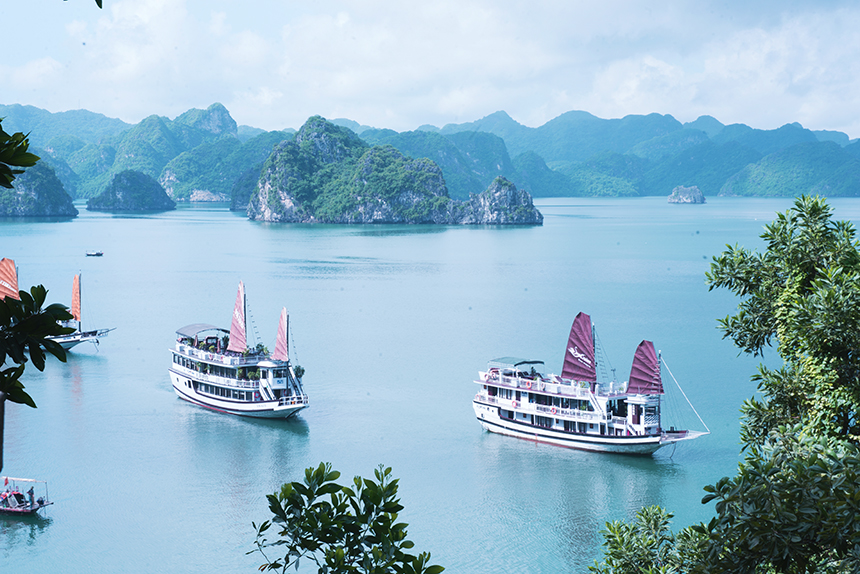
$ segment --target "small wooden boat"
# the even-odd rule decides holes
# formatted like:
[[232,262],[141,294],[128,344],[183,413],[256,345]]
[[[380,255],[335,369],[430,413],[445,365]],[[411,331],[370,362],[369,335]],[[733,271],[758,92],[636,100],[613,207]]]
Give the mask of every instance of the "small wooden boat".
[[[0,494],[0,513],[15,515],[26,515],[35,514],[39,510],[54,503],[48,499],[47,482],[33,479],[6,477],[0,477],[3,485],[3,490]],[[35,489],[37,484],[44,484],[44,494],[36,498]],[[25,491],[21,491],[27,485],[31,486]]]

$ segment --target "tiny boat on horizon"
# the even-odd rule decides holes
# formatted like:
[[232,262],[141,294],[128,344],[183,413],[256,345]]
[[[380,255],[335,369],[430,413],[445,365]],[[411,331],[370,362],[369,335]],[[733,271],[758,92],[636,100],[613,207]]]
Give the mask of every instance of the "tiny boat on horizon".
[[[47,481],[24,478],[0,477],[3,483],[3,490],[0,494],[0,513],[15,515],[29,515],[37,513],[40,509],[53,504],[48,498]],[[35,499],[35,484],[44,484],[44,494]],[[30,484],[30,488],[22,493],[20,483]]]
[[541,374],[536,368],[542,361],[506,357],[490,361],[486,372],[479,372],[479,380],[475,381],[481,388],[473,400],[473,409],[478,420],[485,430],[514,437],[587,451],[647,455],[652,454],[662,447],[709,434],[707,427],[689,402],[690,407],[706,430],[700,431],[662,428],[661,398],[664,394],[661,371],[662,356],[656,353],[652,341],[643,340],[636,349],[629,379],[626,384],[613,381],[598,382],[595,339],[589,314],[579,313],[572,324],[561,376]]
[[257,418],[290,418],[309,405],[308,396],[304,394],[301,379],[304,371],[300,366],[292,367],[288,351],[288,312],[282,308],[274,352],[270,356],[262,344],[249,350],[246,340],[246,306],[244,284],[240,281],[230,331],[208,324],[193,324],[180,328],[175,346],[171,349],[172,361],[169,371],[173,387],[179,397],[196,405],[220,412]]
[[92,257],[101,257],[103,256],[103,252],[101,251],[87,251],[85,256]]

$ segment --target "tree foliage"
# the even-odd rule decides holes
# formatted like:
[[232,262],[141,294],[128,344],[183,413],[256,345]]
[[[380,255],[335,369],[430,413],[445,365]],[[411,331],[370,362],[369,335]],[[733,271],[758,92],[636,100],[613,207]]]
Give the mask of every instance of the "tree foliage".
[[742,298],[737,313],[720,320],[720,328],[743,352],[758,355],[774,341],[785,365],[775,371],[761,365],[755,378],[763,399],[752,398],[744,403],[743,439],[746,444],[761,444],[779,425],[800,423],[827,434],[857,440],[860,435],[860,354],[860,254],[851,222],[831,220],[832,210],[822,198],[804,196],[797,199],[794,207],[766,226],[763,236],[768,250],[760,254],[735,246],[715,258],[707,277],[710,289],[726,288]]
[[[47,292],[43,285],[31,287],[31,292],[19,291],[20,301],[5,296],[0,302],[0,401],[7,400],[36,408],[35,402],[25,391],[20,379],[24,371],[28,355],[34,366],[39,370],[45,370],[45,350],[65,363],[66,354],[63,348],[48,337],[72,333],[73,329],[60,326],[59,321],[69,320],[73,318],[64,305],[52,304],[44,308]],[[7,366],[7,360],[14,364]]]
[[695,561],[702,537],[689,528],[674,536],[669,527],[672,514],[655,505],[641,509],[632,522],[618,521],[607,523],[605,530],[601,531],[606,549],[604,563],[589,567],[589,571],[599,574],[659,574],[687,571]]
[[[437,574],[443,571],[443,567],[429,564],[430,553],[411,555],[404,551],[413,548],[413,543],[406,539],[406,523],[397,522],[398,514],[403,508],[397,495],[398,481],[391,476],[391,469],[380,466],[374,473],[376,480],[354,477],[352,488],[336,483],[341,474],[322,462],[317,468],[307,467],[303,481],[284,484],[279,492],[267,496],[273,518],[253,527],[257,532],[255,544],[257,548],[248,554],[259,552],[265,559],[259,570],[285,572],[293,565],[297,570],[302,558],[314,563],[320,573],[403,574]],[[277,539],[270,541],[266,536],[272,526],[279,528]],[[283,554],[270,559],[268,553]]]
[[782,427],[770,434],[763,444],[751,447],[735,478],[724,477],[712,486],[707,486],[703,503],[715,500],[716,516],[707,524],[694,527],[695,532],[706,537],[705,551],[700,558],[700,572],[756,572],[759,568],[791,573],[812,572],[857,572],[860,567],[860,475],[860,451],[853,443],[839,439],[818,436],[813,430],[799,426]]
[[[746,453],[736,475],[705,487],[704,503],[714,502],[716,515],[711,521],[684,529],[676,538],[664,533],[660,541],[637,523],[611,523],[604,534],[608,551],[601,572],[810,573],[814,572],[860,572],[860,420],[860,253],[852,224],[832,219],[832,209],[820,197],[798,197],[793,207],[764,228],[765,252],[759,253],[734,246],[715,258],[706,279],[711,289],[726,288],[741,298],[737,313],[719,320],[720,329],[744,352],[757,356],[774,344],[784,364],[776,370],[761,366],[755,376],[760,396],[743,403],[741,436]],[[684,561],[669,561],[672,556],[683,556]]]
[[11,135],[2,130],[2,118],[0,118],[0,186],[7,188],[12,188],[12,181],[25,170],[19,168],[34,166],[40,157],[28,152],[29,144],[28,135],[18,132]]

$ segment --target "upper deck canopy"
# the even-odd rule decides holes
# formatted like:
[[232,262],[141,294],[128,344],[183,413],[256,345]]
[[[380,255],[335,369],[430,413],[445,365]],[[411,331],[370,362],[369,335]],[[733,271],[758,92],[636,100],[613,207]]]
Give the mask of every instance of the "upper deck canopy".
[[191,338],[195,338],[200,333],[204,331],[215,330],[226,333],[230,332],[225,329],[208,324],[191,324],[177,330],[176,333],[181,336]]
[[544,364],[544,361],[536,360],[531,360],[514,357],[502,357],[490,361],[488,366],[499,368],[516,368],[525,365],[531,365]]

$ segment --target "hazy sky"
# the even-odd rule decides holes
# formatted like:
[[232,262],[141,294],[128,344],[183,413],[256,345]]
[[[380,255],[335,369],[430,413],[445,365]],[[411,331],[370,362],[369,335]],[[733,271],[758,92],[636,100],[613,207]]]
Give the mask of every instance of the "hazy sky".
[[84,108],[135,123],[152,113],[172,118],[188,109],[223,102],[238,123],[269,129],[298,128],[310,115],[352,119],[362,124],[404,131],[423,125],[470,122],[502,109],[523,124],[535,127],[569,110],[584,110],[604,118],[659,112],[686,122],[708,113],[726,124],[739,122],[767,130],[796,121],[809,128],[845,131],[853,138],[860,135],[860,3],[847,1],[809,2],[780,1],[646,2],[551,0],[334,1],[330,0],[104,0],[104,11],[91,0],[4,0],[0,6],[5,48],[0,63],[0,104],[23,103],[55,111]]

